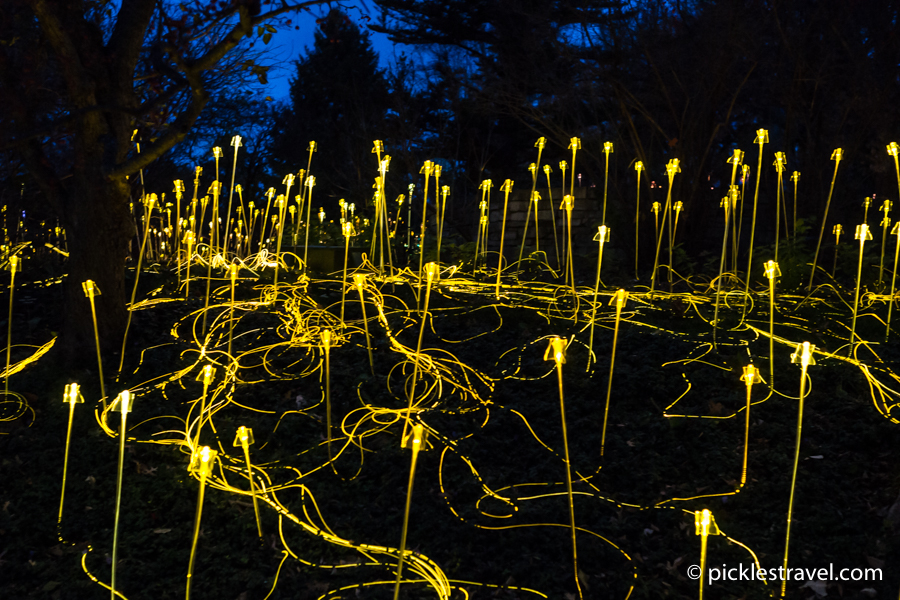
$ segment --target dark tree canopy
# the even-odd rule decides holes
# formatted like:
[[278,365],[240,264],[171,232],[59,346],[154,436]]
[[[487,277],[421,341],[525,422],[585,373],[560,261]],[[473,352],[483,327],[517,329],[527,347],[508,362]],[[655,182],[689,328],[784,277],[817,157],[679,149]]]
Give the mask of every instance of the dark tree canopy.
[[[11,153],[32,176],[44,202],[53,208],[66,229],[70,255],[64,292],[65,326],[63,333],[72,359],[78,356],[77,349],[89,346],[93,337],[90,310],[80,287],[84,280],[94,280],[102,292],[99,303],[101,339],[110,347],[117,346],[126,320],[124,272],[127,249],[135,228],[129,209],[138,173],[186,137],[216,90],[239,81],[242,73],[265,79],[265,70],[247,39],[254,38],[265,45],[272,36],[272,20],[323,2],[318,0],[288,3],[264,0],[207,0],[181,3],[156,0],[8,0],[0,4],[0,100],[5,108],[0,115],[0,149]],[[137,129],[142,152],[137,153],[133,135]]]
[[378,68],[378,57],[373,49],[367,32],[363,32],[347,15],[336,8],[319,20],[314,44],[305,57],[296,60],[296,74],[291,83],[290,96],[292,105],[283,112],[274,137],[275,168],[285,174],[305,169],[308,162],[308,141],[317,141],[318,150],[313,158],[312,172],[316,178],[316,197],[337,200],[341,197],[362,207],[371,196],[373,179],[376,173],[376,158],[371,152],[373,139],[385,139],[387,132],[386,119],[389,107],[388,85],[384,71]]

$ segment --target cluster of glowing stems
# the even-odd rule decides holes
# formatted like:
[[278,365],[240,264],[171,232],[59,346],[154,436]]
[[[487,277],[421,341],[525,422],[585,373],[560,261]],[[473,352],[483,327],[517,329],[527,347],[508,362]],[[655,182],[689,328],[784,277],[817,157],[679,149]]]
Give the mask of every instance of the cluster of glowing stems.
[[[458,456],[485,490],[485,497],[515,505],[502,490],[491,489],[481,478],[474,463],[461,452],[458,442],[428,427],[427,415],[448,398],[459,397],[472,405],[464,411],[485,409],[491,403],[478,391],[478,387],[490,391],[497,382],[464,364],[447,352],[423,348],[424,336],[429,323],[432,332],[437,332],[437,314],[430,309],[432,293],[438,290],[444,297],[452,297],[455,289],[501,300],[501,285],[505,291],[502,303],[495,303],[496,314],[505,305],[534,310],[550,322],[550,315],[563,315],[573,326],[579,319],[587,320],[587,345],[574,336],[569,339],[550,335],[543,359],[553,363],[553,369],[539,377],[548,377],[555,370],[560,402],[564,467],[565,468],[574,583],[580,598],[582,583],[578,568],[577,533],[579,531],[598,535],[576,527],[573,472],[580,486],[593,490],[579,493],[602,498],[589,477],[583,476],[569,458],[562,366],[567,357],[578,346],[586,347],[589,373],[594,362],[594,331],[596,326],[613,327],[599,457],[607,455],[606,434],[619,332],[627,300],[632,300],[626,322],[652,328],[642,316],[656,310],[652,304],[659,295],[655,287],[663,237],[669,232],[668,281],[673,282],[672,252],[681,203],[671,201],[675,174],[680,171],[678,160],[674,158],[667,167],[669,185],[664,210],[666,212],[662,231],[657,224],[656,252],[650,288],[629,292],[622,288],[613,293],[601,289],[600,277],[604,246],[609,240],[609,228],[605,225],[606,180],[604,182],[603,223],[593,238],[599,245],[594,289],[577,287],[573,269],[572,210],[574,205],[574,175],[565,195],[565,162],[559,164],[563,175],[563,194],[561,209],[567,211],[564,223],[564,249],[561,257],[557,248],[557,267],[564,263],[565,276],[562,285],[519,281],[515,275],[503,282],[504,267],[503,251],[508,199],[513,186],[512,180],[506,180],[500,189],[504,193],[498,263],[494,285],[467,278],[453,267],[442,270],[440,262],[423,263],[421,251],[418,274],[408,269],[397,269],[391,263],[386,203],[384,202],[384,179],[387,171],[387,157],[380,157],[384,148],[377,141],[373,150],[379,159],[379,178],[376,187],[376,227],[380,239],[377,266],[366,261],[351,273],[348,266],[349,239],[354,235],[352,218],[342,223],[345,248],[340,305],[321,308],[308,296],[308,287],[314,283],[305,274],[296,283],[278,282],[281,243],[286,212],[299,214],[306,208],[306,240],[308,245],[310,207],[314,178],[300,171],[304,194],[298,196],[298,207],[285,211],[294,181],[293,174],[284,178],[285,191],[273,204],[278,212],[273,223],[278,228],[275,259],[269,259],[260,239],[259,255],[241,260],[236,251],[231,264],[213,259],[220,253],[225,256],[227,243],[219,240],[218,226],[211,231],[207,258],[207,295],[204,310],[195,312],[174,327],[173,336],[180,339],[182,328],[192,330],[194,363],[173,374],[124,391],[107,408],[94,298],[100,293],[91,280],[82,284],[93,312],[102,405],[98,421],[109,436],[119,435],[119,461],[113,531],[111,585],[102,583],[87,570],[86,556],[81,560],[92,580],[109,589],[113,598],[122,592],[116,590],[120,502],[123,487],[124,448],[128,431],[126,417],[133,409],[135,394],[165,393],[166,386],[176,382],[182,386],[186,375],[196,373],[203,392],[193,401],[181,435],[161,441],[137,433],[136,441],[180,445],[191,455],[188,469],[200,481],[185,595],[189,598],[195,564],[205,488],[252,496],[258,536],[263,535],[260,507],[267,507],[278,515],[280,535],[285,547],[284,560],[289,557],[310,565],[290,549],[281,524],[289,520],[308,533],[343,548],[353,548],[375,564],[397,564],[393,582],[369,582],[350,587],[393,584],[395,599],[403,582],[426,581],[443,600],[463,582],[450,582],[434,562],[417,552],[406,551],[412,495],[418,452],[426,448],[426,434],[430,432],[434,443],[444,445],[440,467],[448,453]],[[232,446],[240,448],[243,460],[233,460],[219,444],[219,451],[200,444],[206,425],[212,425],[214,415],[233,401],[234,386],[263,382],[256,371],[264,371],[271,378],[303,378],[319,371],[326,414],[327,461],[313,470],[316,471],[328,465],[337,474],[339,460],[356,446],[360,451],[360,462],[365,451],[364,439],[402,423],[401,444],[412,452],[399,548],[359,544],[336,536],[324,523],[320,526],[299,517],[280,502],[278,492],[297,487],[311,497],[310,491],[300,481],[305,474],[289,466],[285,471],[296,476],[288,481],[273,481],[271,466],[254,466],[251,464],[249,447],[254,444],[253,431],[247,426],[238,426]],[[387,408],[367,402],[343,416],[339,425],[332,424],[331,352],[343,350],[355,335],[364,335],[371,373],[376,373],[367,303],[377,312],[374,318],[391,351],[400,357],[387,376],[389,392],[397,398],[405,395],[406,407]],[[797,345],[791,360],[801,365],[800,393],[791,493],[787,509],[787,528],[783,563],[787,568],[804,399],[807,396],[807,366],[814,363],[815,348],[807,342],[797,343],[774,335],[775,293],[777,278],[781,275],[776,258],[764,264],[765,277],[768,279],[769,331],[758,329],[746,319],[750,303],[744,300],[740,324],[727,330],[733,338],[743,332],[768,339],[770,397],[774,390],[775,345]],[[726,211],[719,276],[716,282],[715,307],[710,315],[708,294],[669,295],[682,301],[711,325],[711,337],[694,340],[702,354],[673,362],[686,364],[700,360],[716,347],[719,327],[720,297],[726,273],[729,234],[732,239],[732,257],[736,260],[740,230],[735,230],[738,201],[743,197],[735,180],[744,155],[737,149],[729,161],[733,165],[729,194],[722,203]],[[850,359],[819,353],[835,361],[841,360],[858,366],[872,389],[874,405],[891,421],[898,422],[894,413],[898,404],[893,398],[897,393],[883,384],[855,357],[856,331],[864,243],[872,237],[866,222],[859,226],[855,234],[861,244],[853,318],[849,334]],[[752,403],[752,386],[763,381],[758,369],[751,363],[745,366],[740,380],[745,384],[745,415],[740,485],[735,490],[701,497],[734,495],[748,482],[750,408]],[[176,270],[181,271],[184,262],[184,283],[187,295],[190,278],[190,265],[199,231],[195,230],[196,219],[180,219],[183,183],[176,181],[176,240],[182,232],[187,261],[182,261],[180,251]],[[424,246],[429,178],[434,177],[435,197],[440,193],[436,223],[439,253],[449,188],[439,186],[440,166],[426,161],[421,243]],[[64,392],[64,402],[70,405],[58,522],[62,526],[66,479],[75,405],[84,401],[78,384],[70,384]],[[701,536],[701,567],[705,573],[708,535],[722,535],[708,509],[693,512],[697,535]],[[486,254],[491,180],[482,183],[477,248],[478,257]],[[255,296],[236,298],[236,291],[243,280],[257,280],[254,270],[275,267],[273,285],[254,289]],[[401,299],[382,295],[385,284],[409,283],[417,296],[416,310],[409,310]],[[277,316],[282,326],[270,329],[249,329],[242,327],[242,315],[256,312]],[[418,317],[418,336],[415,348],[402,344],[399,331],[391,322],[401,320],[415,322],[412,316]],[[562,288],[586,304],[569,312],[554,307],[547,311],[548,298],[556,298]],[[210,291],[213,266],[227,268],[229,301],[217,300],[225,291]],[[345,309],[348,285],[358,290],[362,319],[350,320]],[[536,228],[539,195],[536,188],[543,138],[536,145],[539,158],[530,171],[532,179],[531,202],[535,211]],[[882,204],[882,261],[878,271],[883,278],[885,241],[890,221],[888,220],[889,202]],[[886,338],[889,330],[900,243],[897,244],[888,306]],[[739,411],[729,415],[675,415],[668,412],[687,392],[666,407],[663,417],[733,418]],[[778,206],[782,206],[781,176],[787,162],[777,152]],[[12,289],[18,264],[16,256],[10,256],[10,323],[12,322]],[[239,473],[247,479],[248,490],[227,483],[227,473]],[[155,195],[144,195],[145,223],[148,223],[156,203]],[[786,319],[783,326],[799,332],[809,328],[800,318]],[[800,306],[804,302],[818,301],[781,294],[778,302]],[[121,412],[118,434],[107,425],[108,412]],[[213,214],[218,214],[218,158],[222,155],[217,153],[217,178],[210,190],[213,197]],[[149,303],[136,302],[137,275],[129,313],[151,307]],[[293,357],[287,370],[273,365],[286,356],[289,348],[301,358]],[[755,143],[760,145],[759,169],[762,164],[762,149],[768,138],[767,131],[759,129]],[[550,450],[520,412],[507,411],[520,417],[543,448]],[[573,174],[577,151],[582,147],[578,137],[571,140]],[[796,234],[796,191],[800,173],[794,172],[794,233]],[[6,386],[10,372],[11,329],[8,331]],[[192,217],[197,203],[200,169],[196,171]],[[149,227],[146,227],[137,264],[139,273]],[[669,498],[654,505],[658,509],[673,501],[694,500],[696,498]],[[598,311],[606,295],[615,311]],[[232,140],[236,167],[238,148],[242,147],[239,135]],[[643,163],[636,163],[638,201]],[[759,171],[751,227],[755,228],[756,201],[759,193]],[[887,147],[896,164],[898,152],[896,143]],[[403,579],[405,565],[418,579]],[[835,175],[841,158],[840,148],[832,157],[835,160]],[[603,146],[608,170],[609,155],[613,144]],[[744,297],[750,299],[750,277],[747,276]],[[900,242],[900,228],[896,224],[890,232]],[[229,194],[226,224],[230,221],[232,194]],[[464,314],[464,309],[441,313],[443,319],[452,314]],[[224,377],[217,381],[215,364],[223,369]],[[543,165],[550,191],[550,165]],[[127,340],[123,340],[123,354],[118,376],[121,376]],[[392,378],[400,377],[402,384],[392,389]],[[704,598],[704,578],[700,578],[700,598]],[[388,262],[385,265],[382,244],[387,247]],[[746,182],[748,169],[742,168],[742,183]],[[653,209],[656,219],[661,207],[655,202]],[[750,254],[753,250],[754,229],[751,229]],[[448,500],[448,506],[453,514],[461,516]],[[384,555],[384,563],[378,563],[374,555]],[[241,269],[246,269],[246,278],[237,277]],[[316,143],[310,143],[310,162]],[[780,213],[776,217],[776,230],[780,227]],[[671,336],[680,334],[654,328]],[[232,181],[232,192],[241,190]],[[274,190],[267,196],[271,206]],[[306,414],[307,409],[288,412]],[[522,590],[546,597],[535,590]],[[306,268],[306,253],[302,262],[304,272]],[[900,186],[900,166],[896,167]],[[200,202],[205,213],[207,202]]]

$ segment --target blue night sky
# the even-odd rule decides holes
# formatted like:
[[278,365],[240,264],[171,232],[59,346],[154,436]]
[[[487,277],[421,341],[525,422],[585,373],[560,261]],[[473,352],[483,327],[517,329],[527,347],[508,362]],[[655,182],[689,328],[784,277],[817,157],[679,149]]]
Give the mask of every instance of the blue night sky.
[[[313,9],[312,13],[305,12],[293,17],[292,28],[282,27],[273,37],[269,45],[272,49],[273,61],[280,65],[272,68],[269,72],[267,93],[277,100],[288,100],[290,81],[296,71],[292,61],[305,54],[306,48],[312,48],[317,18],[327,13],[329,9],[328,4]],[[387,36],[369,31],[370,38],[378,55],[381,68],[388,68],[393,64],[395,55],[403,51],[404,46],[398,45],[396,51],[394,45]],[[364,18],[368,15],[373,23],[377,17],[374,5],[358,0],[340,3],[352,20],[365,30],[368,21]]]

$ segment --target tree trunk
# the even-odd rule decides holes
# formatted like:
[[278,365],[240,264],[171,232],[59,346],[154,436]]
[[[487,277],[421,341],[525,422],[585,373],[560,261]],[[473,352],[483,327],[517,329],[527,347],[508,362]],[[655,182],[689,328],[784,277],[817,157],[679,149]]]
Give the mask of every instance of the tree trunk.
[[101,175],[99,161],[86,160],[88,164],[94,162],[95,169],[75,170],[74,181],[64,202],[64,215],[70,253],[68,276],[64,284],[64,322],[60,343],[63,361],[66,366],[97,368],[92,314],[89,300],[84,294],[82,283],[89,279],[94,281],[102,294],[95,298],[98,329],[106,374],[111,374],[116,367],[127,316],[124,273],[128,242],[134,233],[134,226],[129,214],[129,188],[126,180],[108,180]]

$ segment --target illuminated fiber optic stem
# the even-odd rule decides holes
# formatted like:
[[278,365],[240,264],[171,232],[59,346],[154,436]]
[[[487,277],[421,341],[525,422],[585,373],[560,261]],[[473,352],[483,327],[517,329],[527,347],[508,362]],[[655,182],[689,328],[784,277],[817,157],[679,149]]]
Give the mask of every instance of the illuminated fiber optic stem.
[[185,291],[185,299],[189,298],[190,270],[193,254],[193,248],[195,241],[194,235],[191,231],[187,231],[184,237],[184,243],[187,247],[187,256],[186,265],[185,282],[186,286]]
[[263,535],[257,497],[256,494],[255,484],[252,473],[252,466],[249,451],[249,446],[255,443],[252,429],[242,425],[237,430],[235,439],[233,443],[233,447],[242,447],[247,467],[247,472],[253,504],[258,532],[258,537],[262,539]]
[[[661,204],[658,202],[653,202],[651,206],[651,210],[654,214],[655,235],[653,239],[657,239],[659,236],[659,213],[661,209]],[[656,264],[654,264],[654,269],[656,268]]]
[[775,235],[775,253],[774,260],[778,262],[778,255],[780,232],[781,206],[783,199],[783,176],[786,166],[786,157],[784,152],[775,152],[775,160],[774,164],[777,173],[776,192],[776,212]]
[[478,233],[476,241],[476,251],[474,263],[473,272],[477,271],[478,266],[481,256],[486,255],[487,248],[488,230],[490,209],[489,200],[489,194],[492,183],[490,179],[486,179],[480,183],[479,188],[483,194],[479,206],[479,224]]
[[266,227],[269,220],[269,214],[271,207],[272,201],[276,194],[276,191],[274,187],[270,187],[264,194],[267,198],[267,203],[266,208],[261,225],[260,238],[259,246],[258,250],[262,250],[263,246],[267,241],[266,236]]
[[413,376],[408,388],[408,404],[404,421],[403,439],[407,435],[410,424],[411,413],[415,398],[416,389],[420,370],[420,363],[422,360],[421,350],[424,331],[428,315],[428,308],[430,297],[430,293],[433,281],[439,277],[439,267],[435,262],[431,262],[425,265],[427,282],[419,334],[418,338],[414,364]]
[[333,460],[331,444],[332,440],[332,424],[330,394],[330,353],[332,338],[332,332],[328,329],[323,329],[320,334],[322,346],[324,351],[325,380],[326,412],[327,444],[328,449],[329,461]]
[[239,268],[237,264],[232,264],[229,268],[230,290],[229,332],[228,343],[228,354],[230,358],[232,355],[232,347],[234,324],[235,287],[238,272]]
[[206,481],[211,476],[213,467],[218,453],[207,446],[194,450],[189,467],[189,471],[197,474],[199,478],[199,486],[191,550],[186,581],[186,600],[189,600],[197,546],[199,536]]
[[771,260],[764,263],[765,275],[769,282],[769,361],[770,365],[769,376],[769,380],[770,389],[774,390],[774,316],[775,310],[774,305],[776,278],[782,276],[777,262]]
[[235,135],[231,140],[230,144],[234,149],[234,155],[230,189],[225,222],[226,224],[226,240],[223,244],[223,255],[227,256],[227,249],[228,245],[227,242],[228,232],[227,225],[230,221],[231,218],[232,202],[235,189],[235,183],[234,183],[236,172],[239,148],[242,146],[242,139],[240,135]]
[[216,186],[216,190],[213,196],[212,215],[212,221],[210,235],[210,243],[214,253],[218,253],[220,249],[220,231],[219,202],[222,184],[219,179],[219,161],[224,155],[221,147],[214,147],[213,151],[215,159],[216,169],[216,175],[215,180]]
[[389,271],[393,272],[392,251],[392,246],[390,241],[393,237],[390,233],[387,204],[386,183],[386,175],[391,159],[390,155],[386,155],[380,162],[381,181],[383,196],[381,206],[381,212],[384,232],[383,234],[379,259],[381,272],[384,273],[384,256],[385,250],[387,255]]
[[604,192],[601,223],[605,225],[607,220],[605,220],[607,201],[608,182],[609,162],[609,155],[614,152],[613,146],[613,142],[608,141],[604,143],[603,151],[605,156]]
[[739,380],[744,382],[746,387],[745,422],[745,429],[743,459],[741,482],[741,488],[745,485],[747,477],[748,463],[749,434],[752,387],[755,383],[762,382],[758,369],[752,363],[743,368],[743,374]]
[[722,199],[720,206],[724,207],[725,219],[719,274],[716,281],[716,295],[713,324],[713,343],[715,348],[717,342],[718,314],[720,303],[720,298],[724,268],[726,260],[727,248],[727,241],[729,230],[729,218],[735,207],[737,196],[737,186],[731,186],[728,196]]
[[197,420],[196,430],[193,441],[192,448],[195,449],[199,447],[199,439],[203,424],[207,401],[209,387],[211,384],[215,375],[215,369],[210,365],[205,365],[202,370],[198,378],[202,381],[203,389],[201,400],[200,411]]
[[[667,199],[664,208],[665,216],[669,218],[670,264],[669,271],[671,275],[672,249],[671,222],[671,206],[672,190],[675,174],[681,171],[679,164],[679,159],[674,158],[669,161],[666,168],[668,179]],[[658,231],[656,250],[654,262],[653,273],[652,272],[650,293],[651,299],[654,294],[658,269],[659,257],[662,241],[662,231]]]
[[[212,268],[215,252],[212,238],[208,247],[208,256],[205,299],[202,323],[202,333],[205,337],[207,330],[207,317],[209,305],[209,300],[211,284]],[[208,193],[212,194],[214,199],[213,210],[213,223],[215,226],[215,208],[218,204],[218,200],[221,187],[221,183],[217,180],[212,183]]]
[[737,236],[735,242],[735,251],[732,258],[732,270],[737,276],[738,272],[738,250],[740,247],[740,242],[742,230],[743,217],[744,199],[746,196],[746,183],[749,178],[751,167],[744,163],[741,168],[742,170],[740,202],[740,206],[739,215],[737,215]]
[[822,223],[813,262],[807,291],[811,293],[816,268],[817,264],[817,260],[826,225],[829,208],[833,193],[836,177],[843,153],[842,148],[837,148],[832,152],[831,160],[835,161],[835,166],[828,195],[824,214],[822,219]]
[[[635,281],[639,278],[638,262],[639,252],[639,233],[640,197],[640,192],[641,174],[643,170],[643,164],[641,161],[637,161],[634,168],[637,173],[636,182],[636,200],[635,233]],[[552,205],[552,198],[551,200],[551,207]]]
[[572,150],[572,163],[570,181],[570,195],[574,197],[574,186],[576,162],[576,157],[577,151],[581,149],[582,146],[580,138],[576,137],[571,137],[569,147],[567,148]]
[[376,158],[380,176],[375,178],[376,184],[376,189],[374,198],[375,202],[375,218],[372,230],[372,235],[370,253],[374,261],[376,245],[376,240],[380,240],[379,250],[381,255],[379,263],[379,272],[383,272],[383,230],[385,226],[382,217],[383,212],[382,205],[385,199],[385,184],[384,179],[387,169],[387,165],[383,163],[381,154],[384,150],[382,140],[374,140],[371,153],[376,154]]
[[570,527],[572,546],[573,572],[579,599],[583,598],[578,572],[576,527],[575,522],[571,472],[571,465],[568,447],[566,422],[564,404],[564,398],[562,365],[566,362],[565,353],[567,344],[565,339],[553,336],[550,340],[544,355],[544,361],[554,360],[558,378],[563,442],[566,471],[567,495],[570,520]]
[[366,313],[363,289],[365,287],[366,275],[362,273],[355,273],[353,276],[354,284],[357,289],[359,295],[364,327],[366,336],[366,343],[371,372],[375,375],[371,341]]
[[535,218],[535,235],[536,251],[539,251],[538,220],[538,206],[535,198],[537,178],[537,173],[540,168],[542,151],[546,144],[546,138],[540,136],[534,145],[538,150],[538,154],[536,162],[529,165],[528,169],[532,177],[532,183],[531,190],[529,194],[529,202],[525,222],[525,226],[520,247],[519,260],[521,264],[525,244],[527,236],[528,227],[531,211],[531,202],[534,202]]
[[[300,180],[301,184],[307,181],[311,175],[311,163],[313,155],[317,150],[317,141],[309,141],[307,150],[308,154],[308,161],[306,170],[301,169],[300,174]],[[306,204],[307,210],[307,222],[308,224],[311,213],[310,211],[312,187],[306,188],[305,187],[301,189],[300,217],[302,218],[302,209],[304,204]],[[304,173],[306,177],[303,177]]]
[[[565,182],[566,180],[565,175],[567,167],[567,162],[563,159],[559,164],[561,172],[561,192],[565,199]],[[565,218],[562,219],[563,237],[562,259],[567,259],[566,248],[568,231]],[[568,277],[568,263],[564,263],[563,270],[566,272],[566,281]],[[549,182],[548,187],[549,189]]]
[[8,384],[11,353],[11,337],[13,309],[15,274],[18,267],[19,258],[14,255],[9,258],[10,280],[10,295],[9,304],[8,327],[6,362],[6,367],[4,381],[5,390],[4,393],[6,399],[9,395],[9,388]]
[[[420,174],[425,174],[425,182],[423,195],[422,214],[422,221],[420,230],[419,253],[419,268],[418,273],[420,281],[424,276],[424,259],[425,239],[427,219],[427,202],[429,181],[435,167],[434,163],[427,159],[420,170]],[[417,292],[417,301],[421,304],[421,297]]]
[[81,284],[85,295],[89,300],[91,308],[98,365],[99,380],[101,391],[102,405],[104,412],[107,406],[100,346],[97,319],[96,314],[94,296],[100,295],[100,291],[92,280],[87,280]]
[[567,269],[566,281],[570,284],[573,297],[577,297],[577,293],[575,285],[573,256],[572,245],[572,214],[574,206],[574,199],[572,195],[565,195],[561,207],[566,213],[566,220],[568,225],[567,230],[567,237],[566,242],[567,246],[567,250],[566,271]]
[[62,480],[57,528],[61,541],[61,524],[63,515],[64,501],[67,477],[67,468],[71,438],[75,404],[84,402],[78,383],[66,384],[64,395],[64,402],[69,404],[69,411],[66,440],[64,459]]
[[[394,227],[390,234],[389,239],[395,239],[398,227],[401,220],[402,209],[405,199],[406,198],[404,194],[400,194],[395,201],[398,203],[395,219]],[[351,221],[352,219],[352,211],[351,213]],[[351,203],[351,209],[353,206]]]
[[604,244],[609,241],[610,231],[605,225],[600,225],[593,239],[599,243],[597,268],[591,316],[589,342],[588,362],[586,371],[590,371],[590,368],[593,357],[593,350],[594,326],[596,318],[596,313],[597,299],[599,287]]
[[[306,220],[306,226],[304,247],[303,268],[303,274],[306,274],[308,265],[309,232],[311,217],[312,195],[316,181],[314,176],[307,175],[305,185],[308,190],[308,194],[305,198],[307,211]],[[315,142],[310,142],[311,154],[315,149]]]
[[[237,192],[239,199],[239,205],[237,209],[239,213],[239,221],[243,216],[243,219],[248,226],[247,230],[248,246],[249,247],[249,237],[252,236],[252,230],[249,226],[251,222],[251,216],[244,207],[242,190],[243,191],[242,185],[238,184],[234,186],[234,191]],[[243,249],[243,238],[241,238],[236,245],[236,252],[244,254]],[[247,253],[249,253],[249,249],[248,249]]]
[[797,231],[797,209],[798,187],[798,183],[800,179],[801,173],[798,171],[794,171],[791,177],[791,181],[793,182],[794,193],[793,198],[794,201],[793,206],[793,235],[796,239]]
[[548,199],[550,208],[551,220],[553,230],[555,254],[557,261],[556,265],[559,270],[562,264],[561,262],[559,244],[557,230],[557,225],[555,217],[555,210],[552,195],[550,176],[552,169],[549,164],[545,164],[543,169],[547,179]]
[[407,208],[407,241],[406,245],[407,253],[407,266],[409,263],[409,258],[412,252],[412,210],[414,197],[415,185],[414,183],[410,183],[408,187],[409,196],[409,200]]
[[440,257],[445,219],[445,211],[448,197],[450,193],[450,185],[445,185],[441,187],[440,210],[440,218],[438,228],[437,253],[436,262],[441,265]]
[[128,316],[125,331],[123,338],[120,360],[117,376],[117,381],[123,367],[126,345],[133,313],[132,307],[134,306],[137,289],[141,272],[143,258],[150,229],[149,225],[153,210],[157,200],[156,194],[149,194],[145,199],[144,205],[146,219],[143,238],[135,271],[135,280],[128,309]]
[[864,208],[864,223],[868,223],[867,217],[869,208],[872,202],[872,198],[870,197],[865,197],[863,201],[862,205]]
[[621,318],[621,313],[626,303],[628,295],[627,291],[623,289],[619,289],[613,297],[610,304],[615,303],[616,315],[614,329],[614,335],[611,353],[610,366],[605,406],[601,440],[601,456],[604,456],[605,450],[605,441],[608,417],[608,413],[611,396],[611,392],[619,326]]
[[712,514],[707,508],[701,511],[695,511],[695,535],[701,536],[701,552],[699,586],[699,600],[703,600],[705,587],[707,556],[707,540],[709,535],[721,535]]
[[897,273],[898,262],[898,258],[900,258],[900,220],[894,224],[891,235],[894,235],[896,240],[895,249],[894,268],[891,283],[891,287],[889,299],[889,308],[886,325],[885,342],[889,337],[892,311]]
[[859,240],[860,244],[858,268],[855,290],[851,331],[849,343],[849,357],[853,356],[854,341],[857,316],[858,311],[859,291],[861,283],[861,274],[863,261],[864,245],[866,241],[872,240],[872,236],[868,226],[866,223],[857,226],[856,230],[855,239]]
[[294,181],[294,174],[287,174],[282,183],[286,185],[286,192],[284,196],[280,198],[280,202],[277,204],[279,211],[278,236],[276,250],[276,261],[274,277],[274,286],[277,292],[280,260],[285,218],[286,206],[290,197],[289,193]]
[[119,394],[110,406],[110,410],[121,413],[118,468],[113,536],[111,583],[111,600],[115,600],[116,592],[117,557],[118,549],[118,529],[120,517],[121,496],[122,488],[125,444],[127,428],[126,424],[127,414],[131,412],[134,398],[130,391],[126,390]]
[[[796,351],[791,356],[792,363],[801,365],[800,393],[794,459],[787,517],[787,522],[783,568],[787,572],[788,564],[790,532],[796,481],[799,459],[804,401],[806,392],[807,369],[809,365],[815,365],[813,354],[816,348],[808,342],[798,344]],[[785,596],[787,579],[783,578],[781,588],[781,598]]]
[[408,528],[408,522],[413,490],[416,465],[418,453],[423,449],[425,438],[425,432],[422,424],[416,423],[412,428],[408,437],[404,436],[402,440],[403,447],[410,448],[412,452],[409,477],[400,544],[398,564],[393,596],[394,600],[398,600],[406,549],[406,544]]
[[746,316],[746,311],[748,303],[749,287],[751,276],[752,261],[755,239],[755,228],[757,211],[759,187],[762,175],[762,166],[763,150],[764,144],[769,143],[768,131],[764,129],[759,129],[756,133],[755,143],[759,145],[759,152],[758,169],[756,178],[753,207],[751,222],[751,227],[748,257],[742,314],[742,318]]
[[[684,208],[683,202],[679,201],[674,203],[673,208],[673,212],[675,213],[675,217],[672,236],[674,241],[677,234],[677,227],[679,220],[680,215]],[[670,271],[673,266],[674,265],[670,264]]]
[[881,250],[880,256],[879,275],[878,284],[879,288],[882,286],[884,270],[884,257],[888,228],[891,223],[889,213],[892,207],[892,204],[890,200],[884,200],[879,210],[883,212],[884,214],[881,224],[883,228]]
[[341,225],[343,235],[345,239],[345,252],[343,268],[342,290],[341,307],[341,314],[340,318],[342,327],[344,325],[345,303],[346,297],[347,277],[347,273],[349,254],[349,249],[350,237],[356,233],[353,230],[353,225],[351,221],[344,221]]
[[[537,204],[535,200],[537,172],[537,167],[536,163],[531,163],[528,168],[532,179],[532,190],[528,196],[526,217],[524,223],[524,228],[520,245],[520,250],[518,260],[519,267],[521,268],[521,262],[523,257],[523,253],[528,231],[532,208],[533,203],[537,209]],[[535,219],[537,224],[537,214]]]
[[513,181],[507,178],[502,185],[500,190],[504,192],[504,201],[501,224],[501,236],[499,250],[495,296],[496,300],[500,298],[500,283],[503,266],[503,249],[505,237],[505,227],[507,212],[509,195],[513,186]]
[[181,278],[181,243],[182,239],[181,230],[181,201],[185,188],[182,180],[174,180],[174,190],[176,197],[176,217],[175,228],[176,252],[177,274],[178,287],[180,288]]
[[840,237],[843,233],[843,229],[841,224],[834,225],[832,233],[836,236],[834,257],[832,273],[832,278],[834,278],[836,273],[836,269],[838,258]]

